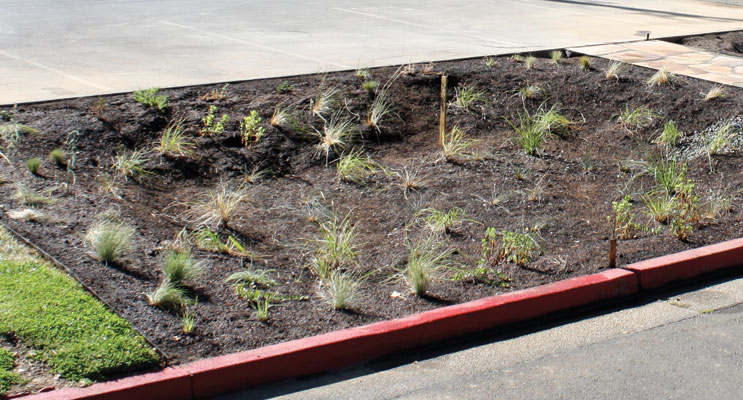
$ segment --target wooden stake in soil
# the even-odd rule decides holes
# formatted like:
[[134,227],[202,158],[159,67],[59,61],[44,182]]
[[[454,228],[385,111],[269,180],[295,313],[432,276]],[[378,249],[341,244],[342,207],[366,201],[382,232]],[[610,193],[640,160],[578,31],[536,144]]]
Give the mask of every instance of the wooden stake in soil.
[[439,138],[439,143],[442,148],[444,141],[446,126],[446,114],[447,106],[446,102],[447,94],[447,75],[441,74],[441,94],[440,115]]
[[616,238],[612,238],[610,239],[609,260],[609,268],[614,268],[616,265],[616,250],[617,240]]

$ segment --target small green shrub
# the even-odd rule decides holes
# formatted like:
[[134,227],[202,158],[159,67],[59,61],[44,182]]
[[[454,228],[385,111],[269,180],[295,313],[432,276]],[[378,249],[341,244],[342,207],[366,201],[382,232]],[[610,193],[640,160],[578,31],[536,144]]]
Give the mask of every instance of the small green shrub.
[[488,68],[492,68],[494,67],[496,63],[496,59],[493,57],[485,57],[483,60],[483,61]]
[[252,110],[249,115],[244,117],[242,121],[240,121],[240,131],[243,145],[248,145],[251,143],[258,143],[265,133],[265,129],[260,124],[262,120],[257,111]]
[[590,58],[587,56],[583,56],[579,58],[579,65],[581,69],[586,70],[591,70],[592,68],[592,64]]
[[25,164],[27,168],[32,174],[37,175],[40,167],[41,165],[41,161],[39,157],[34,157],[27,160],[26,160]]
[[13,193],[13,198],[17,201],[22,205],[34,207],[42,207],[54,203],[55,199],[42,195],[22,184],[18,183],[16,186],[16,190],[14,194]]
[[217,106],[211,105],[208,112],[206,116],[201,119],[202,123],[202,128],[200,131],[200,136],[216,136],[222,134],[225,128],[225,124],[229,121],[229,114],[223,114],[219,120],[215,120],[215,114],[217,110]]
[[285,80],[283,81],[277,85],[276,89],[276,93],[279,94],[288,93],[293,91],[295,87],[295,85],[288,82],[288,81]]
[[618,119],[621,124],[630,132],[634,129],[644,128],[653,124],[658,116],[658,114],[647,107],[641,106],[631,109],[629,105],[626,105],[623,111],[620,112]]
[[87,243],[92,247],[97,259],[102,262],[107,263],[112,263],[118,260],[122,257],[130,250],[135,232],[135,227],[122,222],[107,220],[102,220],[92,225],[88,230],[85,238]]
[[618,238],[622,239],[631,238],[635,231],[642,230],[642,226],[638,224],[634,223],[634,216],[632,212],[632,203],[630,195],[626,195],[619,201],[613,201],[612,203],[613,215],[606,218],[612,224],[614,231]]
[[558,64],[559,64],[563,57],[563,55],[562,51],[558,50],[556,50],[550,52],[550,57],[553,63]]
[[538,155],[543,144],[552,136],[550,130],[546,128],[542,121],[539,119],[537,114],[531,116],[526,109],[524,112],[518,114],[518,124],[507,119],[507,123],[512,127],[516,135],[513,139],[513,142],[520,147],[529,155]]
[[612,61],[604,72],[605,72],[605,79],[614,79],[619,81],[621,75],[625,70],[625,64],[619,61]]
[[242,187],[235,189],[231,188],[229,184],[225,183],[220,183],[217,188],[209,189],[202,195],[200,199],[190,204],[191,208],[187,213],[193,223],[199,226],[209,227],[220,226],[227,226],[233,219],[238,207],[242,203],[247,202],[247,195]]
[[255,269],[251,268],[236,272],[228,276],[224,281],[228,283],[240,283],[252,286],[267,288],[278,285],[277,281],[271,278],[269,274],[275,272],[274,270]]
[[502,245],[501,250],[504,258],[520,266],[526,265],[532,258],[535,251],[539,249],[539,246],[533,234],[526,231],[522,232],[504,231],[501,234]]
[[135,101],[148,107],[152,108],[152,107],[156,108],[160,111],[164,111],[167,107],[167,103],[168,95],[158,95],[159,88],[155,87],[154,88],[138,90],[133,92],[133,97]]
[[682,135],[674,121],[669,121],[664,124],[663,130],[655,142],[663,145],[669,148],[675,147],[679,139]]
[[535,65],[537,60],[536,57],[529,55],[523,60],[524,64],[527,69],[532,69]]

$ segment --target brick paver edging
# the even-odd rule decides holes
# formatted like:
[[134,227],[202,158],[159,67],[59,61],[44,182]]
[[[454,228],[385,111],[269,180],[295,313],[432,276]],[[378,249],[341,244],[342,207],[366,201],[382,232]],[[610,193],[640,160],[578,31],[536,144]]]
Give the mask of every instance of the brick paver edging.
[[500,326],[524,321],[556,312],[637,293],[675,281],[688,279],[702,274],[743,264],[743,238],[643,261],[620,268],[456,305],[440,308],[403,318],[328,333],[233,354],[206,359],[156,372],[93,385],[83,389],[65,389],[24,397],[29,400],[56,399],[102,399],[106,400],[133,399],[195,399],[229,392],[273,381],[314,374],[373,359],[390,353]]

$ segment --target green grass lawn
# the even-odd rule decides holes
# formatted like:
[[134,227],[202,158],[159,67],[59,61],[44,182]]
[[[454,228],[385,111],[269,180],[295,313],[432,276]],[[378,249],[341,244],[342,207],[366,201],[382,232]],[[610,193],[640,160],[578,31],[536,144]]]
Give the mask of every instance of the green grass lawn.
[[12,384],[20,383],[22,381],[18,375],[11,372],[14,366],[14,355],[4,348],[0,348],[0,397],[2,397],[9,389]]
[[101,380],[120,372],[143,370],[158,365],[159,356],[127,322],[110,311],[87,292],[75,281],[29,251],[13,239],[6,230],[0,229],[0,335],[12,336],[37,350],[37,357],[48,364],[53,372],[69,380]]

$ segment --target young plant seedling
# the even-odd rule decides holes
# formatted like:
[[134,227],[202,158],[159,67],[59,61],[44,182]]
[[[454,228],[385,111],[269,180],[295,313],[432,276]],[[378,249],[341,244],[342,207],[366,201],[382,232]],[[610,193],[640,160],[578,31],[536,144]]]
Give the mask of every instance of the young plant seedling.
[[167,103],[168,95],[158,95],[159,88],[155,87],[154,88],[138,90],[133,92],[132,96],[135,101],[147,107],[152,108],[156,108],[163,113],[167,108]]
[[403,196],[406,200],[410,192],[419,190],[427,185],[427,178],[428,177],[412,169],[404,168],[400,171],[397,171],[392,173],[398,180],[403,192]]
[[178,286],[186,287],[191,285],[200,277],[204,274],[204,267],[202,262],[195,260],[190,253],[182,251],[168,251],[163,258],[162,267],[166,280]]
[[659,70],[646,80],[646,84],[650,87],[656,86],[660,86],[673,83],[677,79],[675,75],[668,70],[666,66],[662,66]]
[[329,88],[321,92],[316,98],[312,100],[311,105],[311,109],[313,114],[318,116],[323,117],[329,114],[338,103],[338,98],[337,98],[340,93],[338,89],[333,88]]
[[394,112],[394,107],[392,102],[389,97],[389,91],[392,84],[398,79],[401,74],[399,68],[388,80],[381,89],[378,90],[374,99],[368,110],[366,120],[365,122],[368,127],[372,127],[377,130],[378,133],[381,133],[381,127],[380,125],[383,119]]
[[320,295],[325,301],[329,305],[335,310],[348,310],[357,307],[361,292],[362,280],[357,278],[351,273],[344,272],[339,270],[335,270],[330,273],[328,278],[320,281]]
[[682,135],[675,123],[675,122],[671,120],[666,122],[660,135],[655,141],[655,143],[661,144],[668,149],[674,148],[677,144],[679,139]]
[[460,208],[454,207],[445,212],[432,208],[425,208],[419,211],[417,215],[433,233],[440,234],[450,234],[461,226],[464,222],[466,218],[466,213]]
[[626,105],[623,111],[620,112],[618,119],[620,123],[628,132],[632,132],[633,130],[647,127],[654,123],[659,114],[644,106],[639,106],[631,110],[630,105]]
[[471,108],[477,104],[483,104],[487,103],[484,92],[473,85],[461,84],[455,88],[455,99],[449,104],[452,106],[460,110],[467,112],[471,111]]
[[176,312],[187,306],[189,302],[186,292],[183,288],[167,280],[163,280],[159,286],[152,292],[146,294],[146,296],[150,305],[166,310]]
[[289,82],[285,80],[277,85],[276,89],[276,93],[279,94],[289,93],[293,91],[295,87],[295,85],[294,84],[290,84]]
[[244,117],[242,121],[240,121],[240,131],[243,145],[247,146],[253,143],[258,143],[265,133],[265,129],[260,124],[262,120],[256,110],[252,110],[249,115]]
[[343,118],[340,112],[334,115],[331,120],[323,125],[322,132],[315,130],[314,135],[319,138],[319,143],[315,146],[319,154],[324,154],[327,165],[331,151],[338,153],[344,149],[360,134],[352,120]]
[[561,50],[555,50],[550,52],[550,56],[551,60],[554,64],[559,64],[561,61],[563,57],[563,54]]
[[488,68],[492,68],[494,67],[496,63],[496,59],[493,57],[488,56],[490,57],[484,57],[483,61]]
[[225,124],[229,121],[229,114],[223,114],[219,120],[215,120],[215,114],[217,110],[217,106],[211,105],[209,108],[208,114],[202,118],[202,128],[199,132],[201,136],[216,136],[222,134],[225,128]]
[[545,90],[540,86],[536,84],[528,84],[518,89],[518,93],[519,97],[523,100],[530,99],[534,99],[541,98],[545,96]]
[[591,61],[589,57],[587,56],[583,56],[579,58],[579,65],[581,69],[588,71],[593,69]]
[[516,264],[523,267],[529,262],[530,262],[535,253],[539,248],[537,241],[533,234],[527,231],[520,232],[504,231],[501,234],[502,247],[501,248],[503,258]]
[[328,279],[333,271],[345,266],[353,266],[356,264],[357,250],[357,235],[354,224],[352,225],[348,214],[344,219],[339,219],[337,213],[332,213],[330,219],[319,222],[320,236],[311,241],[314,248],[314,253],[311,265],[315,273],[322,279]]
[[247,195],[242,186],[235,189],[226,183],[220,183],[216,188],[207,190],[205,194],[202,195],[200,200],[190,203],[191,208],[188,212],[191,222],[199,226],[210,227],[228,226],[233,220],[238,207],[242,203],[247,202]]
[[370,96],[374,96],[379,86],[379,81],[375,80],[366,80],[362,82],[362,89]]
[[616,237],[620,239],[625,239],[633,237],[635,232],[644,229],[641,225],[634,223],[634,215],[632,212],[632,203],[630,195],[626,195],[619,201],[612,201],[612,207],[614,214],[607,217],[608,222],[612,225]]
[[13,196],[14,200],[15,200],[22,205],[26,206],[35,207],[42,207],[54,203],[56,200],[47,196],[42,195],[31,189],[21,183],[16,183],[16,190]]
[[537,60],[536,57],[529,55],[523,60],[524,64],[527,69],[532,69],[535,65]]

